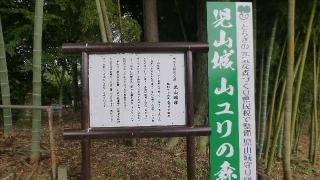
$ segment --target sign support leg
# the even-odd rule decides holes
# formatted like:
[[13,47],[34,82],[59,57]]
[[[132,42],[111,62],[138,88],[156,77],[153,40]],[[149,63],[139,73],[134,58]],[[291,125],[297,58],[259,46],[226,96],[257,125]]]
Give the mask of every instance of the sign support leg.
[[[193,62],[192,51],[188,50],[186,54],[187,56],[187,60],[186,64],[187,70],[186,68],[187,74],[187,96],[189,99],[187,105],[188,112],[187,113],[188,116],[187,121],[187,125],[191,128],[194,124],[194,119],[193,94]],[[187,136],[187,172],[188,180],[194,180],[195,178],[195,140],[193,136]]]
[[194,180],[195,178],[195,138],[191,136],[187,136],[187,174],[188,180]]
[[82,171],[83,175],[82,179],[86,180],[90,180],[91,179],[91,175],[90,166],[91,166],[90,161],[90,140],[88,139],[84,139],[86,140],[82,140],[81,144],[82,158]]
[[[89,70],[88,64],[89,66],[88,59],[88,55],[86,52],[82,52],[81,76],[82,96],[81,109],[82,107],[81,116],[81,128],[87,131],[90,127],[89,126],[89,87],[88,68]],[[91,178],[90,163],[90,139],[85,139],[81,141],[82,161],[82,171],[83,179],[86,180],[90,180]]]

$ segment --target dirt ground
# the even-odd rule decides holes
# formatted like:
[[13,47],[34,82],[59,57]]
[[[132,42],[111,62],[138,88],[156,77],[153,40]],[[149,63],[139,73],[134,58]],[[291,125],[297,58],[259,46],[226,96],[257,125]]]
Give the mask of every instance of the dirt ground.
[[[182,139],[178,145],[174,150],[164,150],[164,139],[139,139],[136,146],[132,146],[128,144],[128,140],[94,140],[91,144],[91,165],[92,179],[102,180],[103,179],[132,179],[136,180],[143,179],[186,179],[186,163],[185,140]],[[24,128],[15,128],[15,134],[14,145],[8,146],[3,140],[3,130],[0,128],[0,180],[23,179],[51,179],[51,163],[49,139],[47,118],[44,115],[42,127],[41,142],[41,159],[40,163],[36,168],[30,164],[29,156],[31,147],[31,131],[30,127]],[[63,129],[70,128],[80,128],[79,115],[71,112],[65,112],[64,122],[54,121],[55,137],[57,147],[56,152],[58,166],[66,166],[68,171],[68,179],[81,179],[80,169],[81,159],[80,145],[79,141],[64,140],[62,136]],[[297,155],[294,155],[293,164],[294,179],[298,180],[303,179],[309,180],[314,179],[320,179],[320,162],[314,167],[310,165],[307,159],[308,149],[308,137],[303,136],[300,142]],[[197,179],[208,179],[209,173],[208,155],[204,155],[196,154],[196,171]],[[282,174],[281,163],[277,162],[270,175],[270,179],[282,179]],[[318,159],[320,159],[320,153],[318,153]]]

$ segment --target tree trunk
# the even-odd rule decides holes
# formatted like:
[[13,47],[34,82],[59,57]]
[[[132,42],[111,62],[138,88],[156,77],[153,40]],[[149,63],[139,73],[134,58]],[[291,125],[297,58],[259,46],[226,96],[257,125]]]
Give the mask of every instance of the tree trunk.
[[143,4],[144,22],[144,38],[146,42],[159,42],[158,24],[157,13],[157,1],[155,0],[143,0]]
[[[10,97],[10,91],[8,77],[8,73],[6,59],[5,49],[4,44],[3,33],[2,29],[1,16],[0,17],[0,78],[1,86],[2,104],[5,105],[9,105],[11,104]],[[3,109],[4,129],[4,135],[5,137],[9,137],[12,136],[12,113],[10,108],[6,109]]]
[[[200,53],[196,55],[194,63],[194,80],[195,94],[194,98],[195,106],[195,122],[199,124],[203,125],[207,123],[208,109],[208,68],[207,53]],[[197,13],[197,27],[198,25],[197,34],[197,41],[202,42],[207,42],[207,22],[206,15],[207,17],[206,11],[207,13],[206,6],[206,0],[202,0],[198,2]],[[201,137],[198,146],[200,153],[205,154],[207,151],[208,137],[205,136]]]
[[[41,63],[42,41],[42,35],[43,13],[43,0],[36,0],[35,7],[34,33],[33,54],[33,105],[36,106],[40,106],[41,104]],[[41,110],[33,110],[32,119],[32,145],[31,150],[32,152],[31,157],[31,161],[35,163],[38,163],[40,155],[40,141],[41,119]]]
[[181,32],[183,36],[183,40],[186,41],[188,41],[187,35],[186,33],[184,24],[181,12],[179,7],[178,2],[177,0],[174,0],[175,8],[176,8],[179,21],[180,29],[181,27]]
[[294,73],[294,38],[295,32],[294,34],[295,24],[295,0],[288,0],[288,30],[287,28],[288,34],[287,58],[287,76],[286,74],[287,82],[286,94],[285,109],[284,134],[283,155],[283,163],[284,179],[288,180],[292,180],[291,163],[291,131],[292,105],[292,101]]

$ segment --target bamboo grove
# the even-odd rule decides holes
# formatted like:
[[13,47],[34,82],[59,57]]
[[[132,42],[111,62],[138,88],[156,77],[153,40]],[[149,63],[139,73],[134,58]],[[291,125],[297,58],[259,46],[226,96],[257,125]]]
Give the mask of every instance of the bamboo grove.
[[[284,165],[284,175],[285,179],[292,179],[292,174],[290,168],[292,157],[299,153],[298,146],[301,146],[302,134],[306,134],[310,139],[309,153],[308,158],[311,165],[315,165],[317,158],[316,154],[318,150],[319,128],[318,122],[319,118],[318,108],[319,100],[319,82],[320,78],[319,73],[320,62],[319,39],[319,2],[314,0],[307,5],[303,11],[305,16],[297,18],[297,12],[302,13],[301,9],[297,8],[296,4],[301,5],[302,2],[288,0],[288,13],[281,13],[277,12],[273,17],[273,22],[263,26],[268,27],[261,33],[266,43],[258,43],[257,47],[261,49],[257,57],[256,89],[257,115],[257,157],[261,165],[267,173],[271,172],[276,160],[282,160]],[[284,33],[287,33],[288,38],[285,38]]]

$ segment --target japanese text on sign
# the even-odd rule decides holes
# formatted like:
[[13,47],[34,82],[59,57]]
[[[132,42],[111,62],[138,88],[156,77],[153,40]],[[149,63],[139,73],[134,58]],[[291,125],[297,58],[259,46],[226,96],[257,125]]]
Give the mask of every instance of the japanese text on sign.
[[207,2],[207,8],[208,22],[207,20],[209,49],[208,58],[209,62],[208,66],[209,92],[209,123],[213,130],[210,139],[210,153],[211,179],[225,180],[238,179],[255,179],[255,133],[254,110],[253,51],[252,28],[252,9],[250,3],[233,3]]
[[185,63],[185,58],[183,53],[175,53],[167,54],[163,53],[155,54],[145,54],[126,53],[122,54],[93,54],[89,55],[89,90],[90,112],[90,127],[116,127],[174,125],[186,125],[185,90],[185,73],[184,69]]

